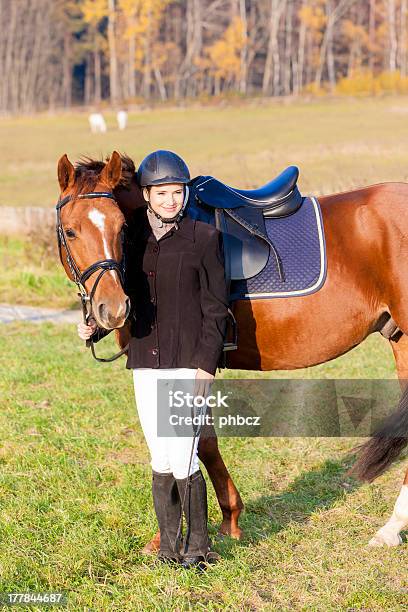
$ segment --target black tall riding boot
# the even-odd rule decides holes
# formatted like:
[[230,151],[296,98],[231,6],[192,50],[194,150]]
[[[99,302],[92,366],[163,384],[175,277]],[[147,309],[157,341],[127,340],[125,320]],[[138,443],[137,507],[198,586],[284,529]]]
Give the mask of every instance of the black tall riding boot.
[[183,567],[187,568],[193,566],[198,566],[203,569],[207,563],[213,563],[220,557],[210,550],[210,540],[208,534],[208,512],[206,483],[202,473],[199,469],[188,478],[176,480],[187,523],[184,546],[181,550],[183,556],[182,563]]
[[180,557],[176,549],[176,539],[181,513],[181,502],[175,478],[172,473],[160,473],[153,471],[152,482],[152,488],[155,511],[157,516],[160,532],[160,549],[158,554],[158,558],[163,561],[171,561],[178,562]]

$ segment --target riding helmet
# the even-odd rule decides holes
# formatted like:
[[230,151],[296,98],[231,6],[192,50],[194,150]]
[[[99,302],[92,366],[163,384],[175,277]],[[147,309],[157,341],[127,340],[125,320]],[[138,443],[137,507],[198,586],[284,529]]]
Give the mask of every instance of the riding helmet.
[[184,160],[172,151],[163,150],[159,150],[150,154],[144,158],[139,167],[137,174],[137,181],[141,187],[171,183],[176,183],[187,184],[190,180],[190,172]]

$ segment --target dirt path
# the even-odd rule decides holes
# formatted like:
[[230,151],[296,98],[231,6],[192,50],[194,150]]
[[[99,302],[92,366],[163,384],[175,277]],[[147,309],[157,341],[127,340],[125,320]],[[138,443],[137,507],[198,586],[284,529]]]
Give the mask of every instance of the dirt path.
[[82,313],[78,310],[66,310],[27,306],[6,304],[0,304],[0,324],[10,323],[17,320],[33,323],[53,322],[54,323],[73,323],[75,324],[82,320]]

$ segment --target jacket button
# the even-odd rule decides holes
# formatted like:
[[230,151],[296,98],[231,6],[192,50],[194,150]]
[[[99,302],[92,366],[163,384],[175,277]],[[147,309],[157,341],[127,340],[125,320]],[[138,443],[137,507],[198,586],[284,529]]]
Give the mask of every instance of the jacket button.
[[151,352],[153,353],[151,354],[155,356],[158,355],[158,351],[159,353],[158,349],[154,348]]
[[156,323],[152,323],[151,326],[151,330],[154,330],[156,327]]
[[156,301],[156,300],[155,296],[152,296],[151,299],[151,303],[155,303]]
[[159,247],[158,246],[154,246],[152,249],[153,252],[156,253],[159,251]]
[[152,277],[155,276],[155,271],[151,270],[148,272],[148,276]]

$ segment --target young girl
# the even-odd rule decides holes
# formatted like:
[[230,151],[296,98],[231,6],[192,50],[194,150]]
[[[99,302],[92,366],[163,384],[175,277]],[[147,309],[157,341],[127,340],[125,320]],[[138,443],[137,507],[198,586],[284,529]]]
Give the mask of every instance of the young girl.
[[[153,500],[160,531],[160,545],[159,558],[164,561],[180,562],[183,567],[198,566],[202,568],[219,557],[210,550],[207,523],[207,497],[206,484],[199,467],[197,451],[199,437],[159,437],[157,431],[157,418],[164,418],[157,406],[157,379],[194,380],[195,393],[205,396],[213,379],[222,350],[228,314],[228,300],[224,269],[221,233],[212,225],[191,219],[184,213],[188,204],[190,173],[184,161],[173,152],[160,150],[147,156],[141,163],[137,175],[147,206],[137,210],[131,228],[131,249],[127,254],[126,289],[132,305],[131,337],[126,367],[133,370],[135,397],[140,421],[151,456]],[[84,340],[90,337],[97,341],[109,332],[99,329],[93,320],[88,325],[78,324],[78,334]],[[188,529],[183,551],[176,545],[182,509],[186,518]]]

